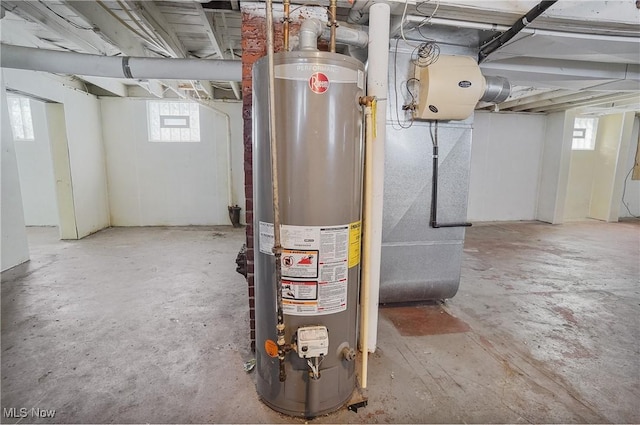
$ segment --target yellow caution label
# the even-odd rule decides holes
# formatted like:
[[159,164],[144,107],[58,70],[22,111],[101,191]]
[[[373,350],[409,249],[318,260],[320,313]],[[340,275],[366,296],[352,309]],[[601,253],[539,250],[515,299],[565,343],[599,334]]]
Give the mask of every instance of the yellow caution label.
[[357,266],[360,262],[361,250],[361,221],[357,221],[349,225],[349,268]]

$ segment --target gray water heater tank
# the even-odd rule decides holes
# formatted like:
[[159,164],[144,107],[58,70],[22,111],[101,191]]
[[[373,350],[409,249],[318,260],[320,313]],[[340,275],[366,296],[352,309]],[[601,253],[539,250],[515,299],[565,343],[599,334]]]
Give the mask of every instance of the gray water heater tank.
[[[255,63],[253,71],[253,157],[255,300],[257,391],[263,402],[272,408],[289,415],[311,417],[335,411],[347,402],[356,386],[355,363],[352,355],[356,345],[359,287],[360,251],[360,230],[363,170],[362,113],[359,98],[364,95],[365,68],[362,63],[345,55],[313,51],[275,53],[275,95],[282,254],[282,288],[286,343],[297,344],[297,351],[288,352],[285,359],[286,381],[279,380],[279,359],[269,355],[267,346],[276,340],[276,290],[273,245],[273,218],[268,105],[268,62],[266,57]],[[310,364],[318,364],[319,379],[312,379]]]

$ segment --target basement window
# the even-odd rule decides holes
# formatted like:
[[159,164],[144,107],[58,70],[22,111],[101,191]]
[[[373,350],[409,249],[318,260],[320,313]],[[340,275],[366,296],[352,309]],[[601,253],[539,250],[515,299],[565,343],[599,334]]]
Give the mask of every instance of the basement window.
[[577,117],[574,121],[573,137],[572,142],[572,150],[594,150],[595,146],[598,120],[597,118]]
[[9,113],[9,119],[13,135],[13,139],[16,141],[34,141],[34,133],[33,126],[30,103],[29,99],[25,97],[18,97],[8,96],[7,98]]
[[200,142],[200,135],[199,112],[198,104],[194,102],[160,101],[151,100],[147,102],[149,141],[154,142]]

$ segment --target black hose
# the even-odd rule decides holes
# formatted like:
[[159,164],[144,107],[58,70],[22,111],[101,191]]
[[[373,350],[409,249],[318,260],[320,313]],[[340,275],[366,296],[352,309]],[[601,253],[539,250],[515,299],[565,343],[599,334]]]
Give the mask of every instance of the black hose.
[[469,227],[473,225],[467,222],[455,223],[437,223],[437,207],[438,185],[438,131],[437,120],[435,123],[435,137],[433,137],[432,171],[432,193],[431,202],[430,225],[432,228],[453,227]]
[[505,44],[543,13],[558,0],[549,0],[547,1],[542,1],[529,11],[510,28],[497,37],[483,45],[479,52],[478,63],[480,63],[486,59],[490,54]]

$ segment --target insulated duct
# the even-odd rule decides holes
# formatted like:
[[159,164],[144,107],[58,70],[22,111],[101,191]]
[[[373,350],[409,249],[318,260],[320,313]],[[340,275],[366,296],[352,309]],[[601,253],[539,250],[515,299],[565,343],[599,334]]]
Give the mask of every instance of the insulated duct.
[[2,67],[65,74],[73,74],[117,78],[140,79],[172,79],[234,81],[238,82],[242,80],[241,61],[223,60],[195,59],[159,58],[104,56],[24,47],[5,44],[0,44],[0,62]]

